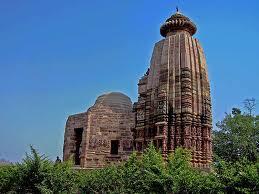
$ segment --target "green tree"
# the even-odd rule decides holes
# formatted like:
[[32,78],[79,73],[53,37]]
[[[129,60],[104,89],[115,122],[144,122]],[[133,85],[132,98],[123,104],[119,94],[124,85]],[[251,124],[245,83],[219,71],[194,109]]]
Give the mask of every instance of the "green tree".
[[185,193],[217,193],[221,189],[221,185],[218,180],[216,174],[213,172],[208,172],[197,169],[192,167],[191,160],[191,155],[190,150],[184,149],[180,147],[175,150],[175,152],[171,155],[170,156],[168,162],[168,173],[170,178],[168,182],[169,184],[170,182],[171,190],[174,193],[180,194]]
[[214,150],[215,158],[219,157],[221,159],[234,162],[246,157],[250,161],[255,162],[258,160],[259,152],[259,116],[255,116],[251,114],[243,113],[238,109],[234,108],[232,111],[232,114],[227,114],[223,120],[223,121],[217,123],[218,131],[213,131],[213,146]]
[[13,186],[13,185],[16,181],[15,176],[16,178],[17,166],[12,164],[7,164],[9,165],[0,165],[0,193],[6,193],[12,190]]
[[132,194],[137,193],[143,190],[144,185],[142,169],[142,160],[138,157],[136,152],[133,152],[129,158],[125,163],[122,168],[123,175],[123,179],[124,191],[126,193]]
[[0,167],[0,193],[56,193],[76,193],[78,186],[78,176],[76,171],[71,168],[71,164],[67,163],[55,164],[49,160],[43,155],[39,155],[39,154],[31,145],[31,154],[26,154],[26,156],[21,163]]
[[13,190],[18,193],[39,193],[41,192],[39,187],[44,180],[45,177],[48,172],[49,174],[50,168],[50,161],[43,155],[39,155],[39,154],[31,145],[31,155],[27,154],[25,158],[22,163],[18,163],[17,165],[16,172],[14,176],[15,181],[13,186]]
[[194,177],[193,169],[191,168],[191,164],[190,162],[191,158],[191,154],[188,150],[181,148],[177,148],[173,154],[169,156],[168,163],[168,169],[171,185],[171,190],[175,193],[187,193],[191,191],[191,187],[192,181]]
[[223,191],[229,193],[258,193],[259,191],[259,163],[254,164],[250,162],[246,159],[244,159],[239,161],[232,163],[234,162],[227,162],[222,160],[218,161],[215,167],[215,169],[216,175],[221,185],[221,191]]
[[85,172],[83,169],[80,173],[81,179],[79,189],[84,193],[123,193],[122,174],[124,173],[121,171],[121,167],[117,166],[110,166],[102,169],[90,170],[86,170]]
[[166,193],[167,189],[165,182],[166,182],[166,173],[165,162],[162,156],[160,151],[157,151],[153,144],[150,144],[148,148],[146,148],[143,154],[142,161],[142,169],[141,167],[143,186],[143,192],[146,193]]
[[72,164],[71,160],[66,162],[53,164],[52,162],[50,166],[49,165],[49,169],[46,174],[45,172],[44,179],[38,187],[40,189],[41,193],[76,193],[78,190],[78,183],[80,179],[79,178],[78,172],[72,169]]

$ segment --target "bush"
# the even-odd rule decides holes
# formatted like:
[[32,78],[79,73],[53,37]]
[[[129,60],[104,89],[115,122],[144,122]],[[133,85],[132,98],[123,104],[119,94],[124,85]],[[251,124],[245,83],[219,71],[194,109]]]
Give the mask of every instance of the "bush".
[[31,154],[26,156],[22,163],[12,165],[0,166],[0,193],[130,193],[172,193],[176,194],[187,193],[259,193],[259,163],[254,163],[244,159],[237,162],[227,162],[219,159],[211,169],[211,172],[206,172],[193,168],[190,161],[192,156],[188,150],[181,148],[177,148],[173,154],[169,155],[167,163],[163,158],[160,152],[156,150],[154,146],[150,145],[145,151],[143,155],[138,157],[136,153],[132,154],[127,162],[119,166],[112,166],[101,169],[76,171],[72,167],[72,162],[59,163],[55,164],[43,156],[40,156],[36,150],[31,147]]
[[16,165],[2,166],[0,169],[0,193],[62,193],[73,193],[77,188],[77,173],[73,171],[69,163],[55,164],[46,158],[44,155],[40,156],[38,152],[31,146],[31,155],[26,154],[26,156],[22,163],[17,163]]
[[258,193],[259,191],[259,163],[254,164],[247,161],[248,160],[244,160],[242,161],[233,163],[229,162],[221,161],[217,163],[215,170],[216,170],[216,174],[221,184],[222,184],[223,190],[229,193]]
[[122,187],[123,187],[121,177],[120,168],[116,168],[115,166],[111,166],[111,167],[104,168],[102,169],[85,171],[81,171],[80,175],[81,179],[79,188],[82,192],[87,193],[121,193]]
[[12,190],[13,186],[13,183],[16,182],[15,175],[17,170],[15,165],[11,165],[7,164],[9,165],[0,165],[0,193],[7,193],[7,192]]

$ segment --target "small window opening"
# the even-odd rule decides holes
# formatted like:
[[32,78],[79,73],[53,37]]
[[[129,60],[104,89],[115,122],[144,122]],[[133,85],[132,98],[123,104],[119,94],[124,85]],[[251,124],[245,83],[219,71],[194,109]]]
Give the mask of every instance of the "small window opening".
[[75,165],[80,165],[80,156],[81,152],[80,154],[81,150],[80,151],[81,147],[82,137],[83,132],[83,128],[76,128],[75,130],[74,128],[75,134]]
[[120,140],[111,140],[111,150],[110,154],[114,155],[118,155],[119,141]]

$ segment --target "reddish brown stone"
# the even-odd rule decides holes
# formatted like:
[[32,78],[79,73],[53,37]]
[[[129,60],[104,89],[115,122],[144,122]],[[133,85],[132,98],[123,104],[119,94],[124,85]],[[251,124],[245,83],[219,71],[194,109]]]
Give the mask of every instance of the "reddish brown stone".
[[[134,110],[137,115],[135,123],[135,149],[141,152],[146,148],[147,142],[153,142],[156,147],[160,149],[164,156],[171,152],[177,147],[181,146],[192,150],[193,156],[192,162],[195,166],[205,168],[209,167],[212,155],[211,148],[211,108],[210,91],[206,61],[203,51],[197,39],[192,37],[196,30],[195,26],[188,18],[177,12],[175,15],[171,16],[161,28],[161,34],[166,38],[155,44],[149,71],[139,81],[139,95],[138,102],[134,104]],[[151,135],[147,132],[154,130],[159,131],[160,126],[163,130],[163,133],[155,133]]]
[[[132,113],[132,104],[130,99],[123,94],[114,92],[100,96],[96,101],[95,105],[89,108],[87,112],[70,116],[67,121],[65,133],[64,148],[63,157],[65,161],[71,157],[75,162],[75,164],[85,168],[99,168],[112,163],[116,163],[127,159],[133,148],[133,137],[131,131],[134,124],[134,113]],[[79,153],[76,147],[76,129],[83,129],[82,140],[79,144]],[[112,140],[116,145],[116,141],[118,142],[117,149],[117,153],[111,153]],[[79,154],[80,161],[76,163],[76,154]]]
[[192,37],[196,31],[196,25],[188,18],[178,12],[169,18],[161,28],[161,35],[166,38],[156,43],[154,49],[150,64],[150,67],[138,83],[138,102],[134,103],[133,109],[134,113],[132,111],[132,105],[130,99],[126,96],[120,93],[111,93],[100,96],[96,101],[95,105],[90,108],[87,112],[70,116],[67,121],[65,133],[63,158],[66,160],[70,157],[75,160],[75,163],[87,168],[98,168],[113,163],[118,163],[126,160],[134,147],[138,152],[142,152],[148,145],[149,143],[153,143],[162,153],[165,158],[178,147],[181,146],[192,150],[192,162],[195,167],[207,168],[211,162],[212,156],[211,129],[211,108],[210,89],[206,62],[203,50],[197,39]]

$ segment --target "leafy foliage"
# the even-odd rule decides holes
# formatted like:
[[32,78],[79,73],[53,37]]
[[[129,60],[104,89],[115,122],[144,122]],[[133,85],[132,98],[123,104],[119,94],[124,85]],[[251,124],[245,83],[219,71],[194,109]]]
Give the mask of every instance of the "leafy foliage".
[[72,163],[73,162],[69,161],[68,162],[52,164],[51,164],[49,168],[51,170],[46,174],[44,179],[39,187],[42,193],[73,193],[77,191],[78,189],[77,185],[79,180],[79,177],[76,171],[72,170]]
[[0,168],[0,193],[7,193],[7,192],[12,190],[13,184],[13,183],[17,181],[16,178],[16,174],[15,174],[17,170],[15,165],[1,165]]
[[15,165],[0,166],[0,193],[63,193],[69,193],[74,192],[77,188],[77,173],[72,170],[71,164],[67,163],[59,164],[55,164],[50,161],[43,155],[39,155],[39,154],[31,145],[31,155],[26,154],[26,156],[22,163],[19,163]]
[[215,168],[218,179],[218,181],[222,184],[223,190],[229,193],[255,193],[259,191],[259,163],[253,164],[248,161],[244,159],[244,160],[233,163],[223,161],[219,161],[217,164],[216,168]]
[[259,156],[259,116],[254,116],[250,114],[243,113],[238,109],[234,108],[231,114],[227,114],[223,121],[217,123],[217,127],[221,130],[217,131],[214,131],[213,141],[214,147],[214,152],[217,156],[226,161],[235,162],[241,159],[246,158],[250,161],[255,162],[258,160]]
[[73,170],[71,163],[54,163],[50,161],[45,157],[39,155],[35,149],[31,147],[31,155],[27,155],[21,164],[0,166],[0,193],[96,193],[173,193],[177,194],[186,193],[255,193],[259,191],[259,163],[253,163],[245,159],[234,163],[220,160],[212,168],[211,172],[206,172],[193,168],[190,162],[191,158],[190,152],[182,148],[177,148],[173,154],[169,156],[167,163],[163,158],[160,152],[156,151],[153,145],[150,145],[142,156],[139,156],[135,153],[132,154],[127,162],[120,166],[111,166],[106,168],[95,170]]
[[102,169],[86,171],[81,171],[80,173],[81,177],[81,181],[79,186],[82,192],[87,193],[121,193],[122,188],[122,184],[120,172],[120,168],[117,168],[113,166]]

